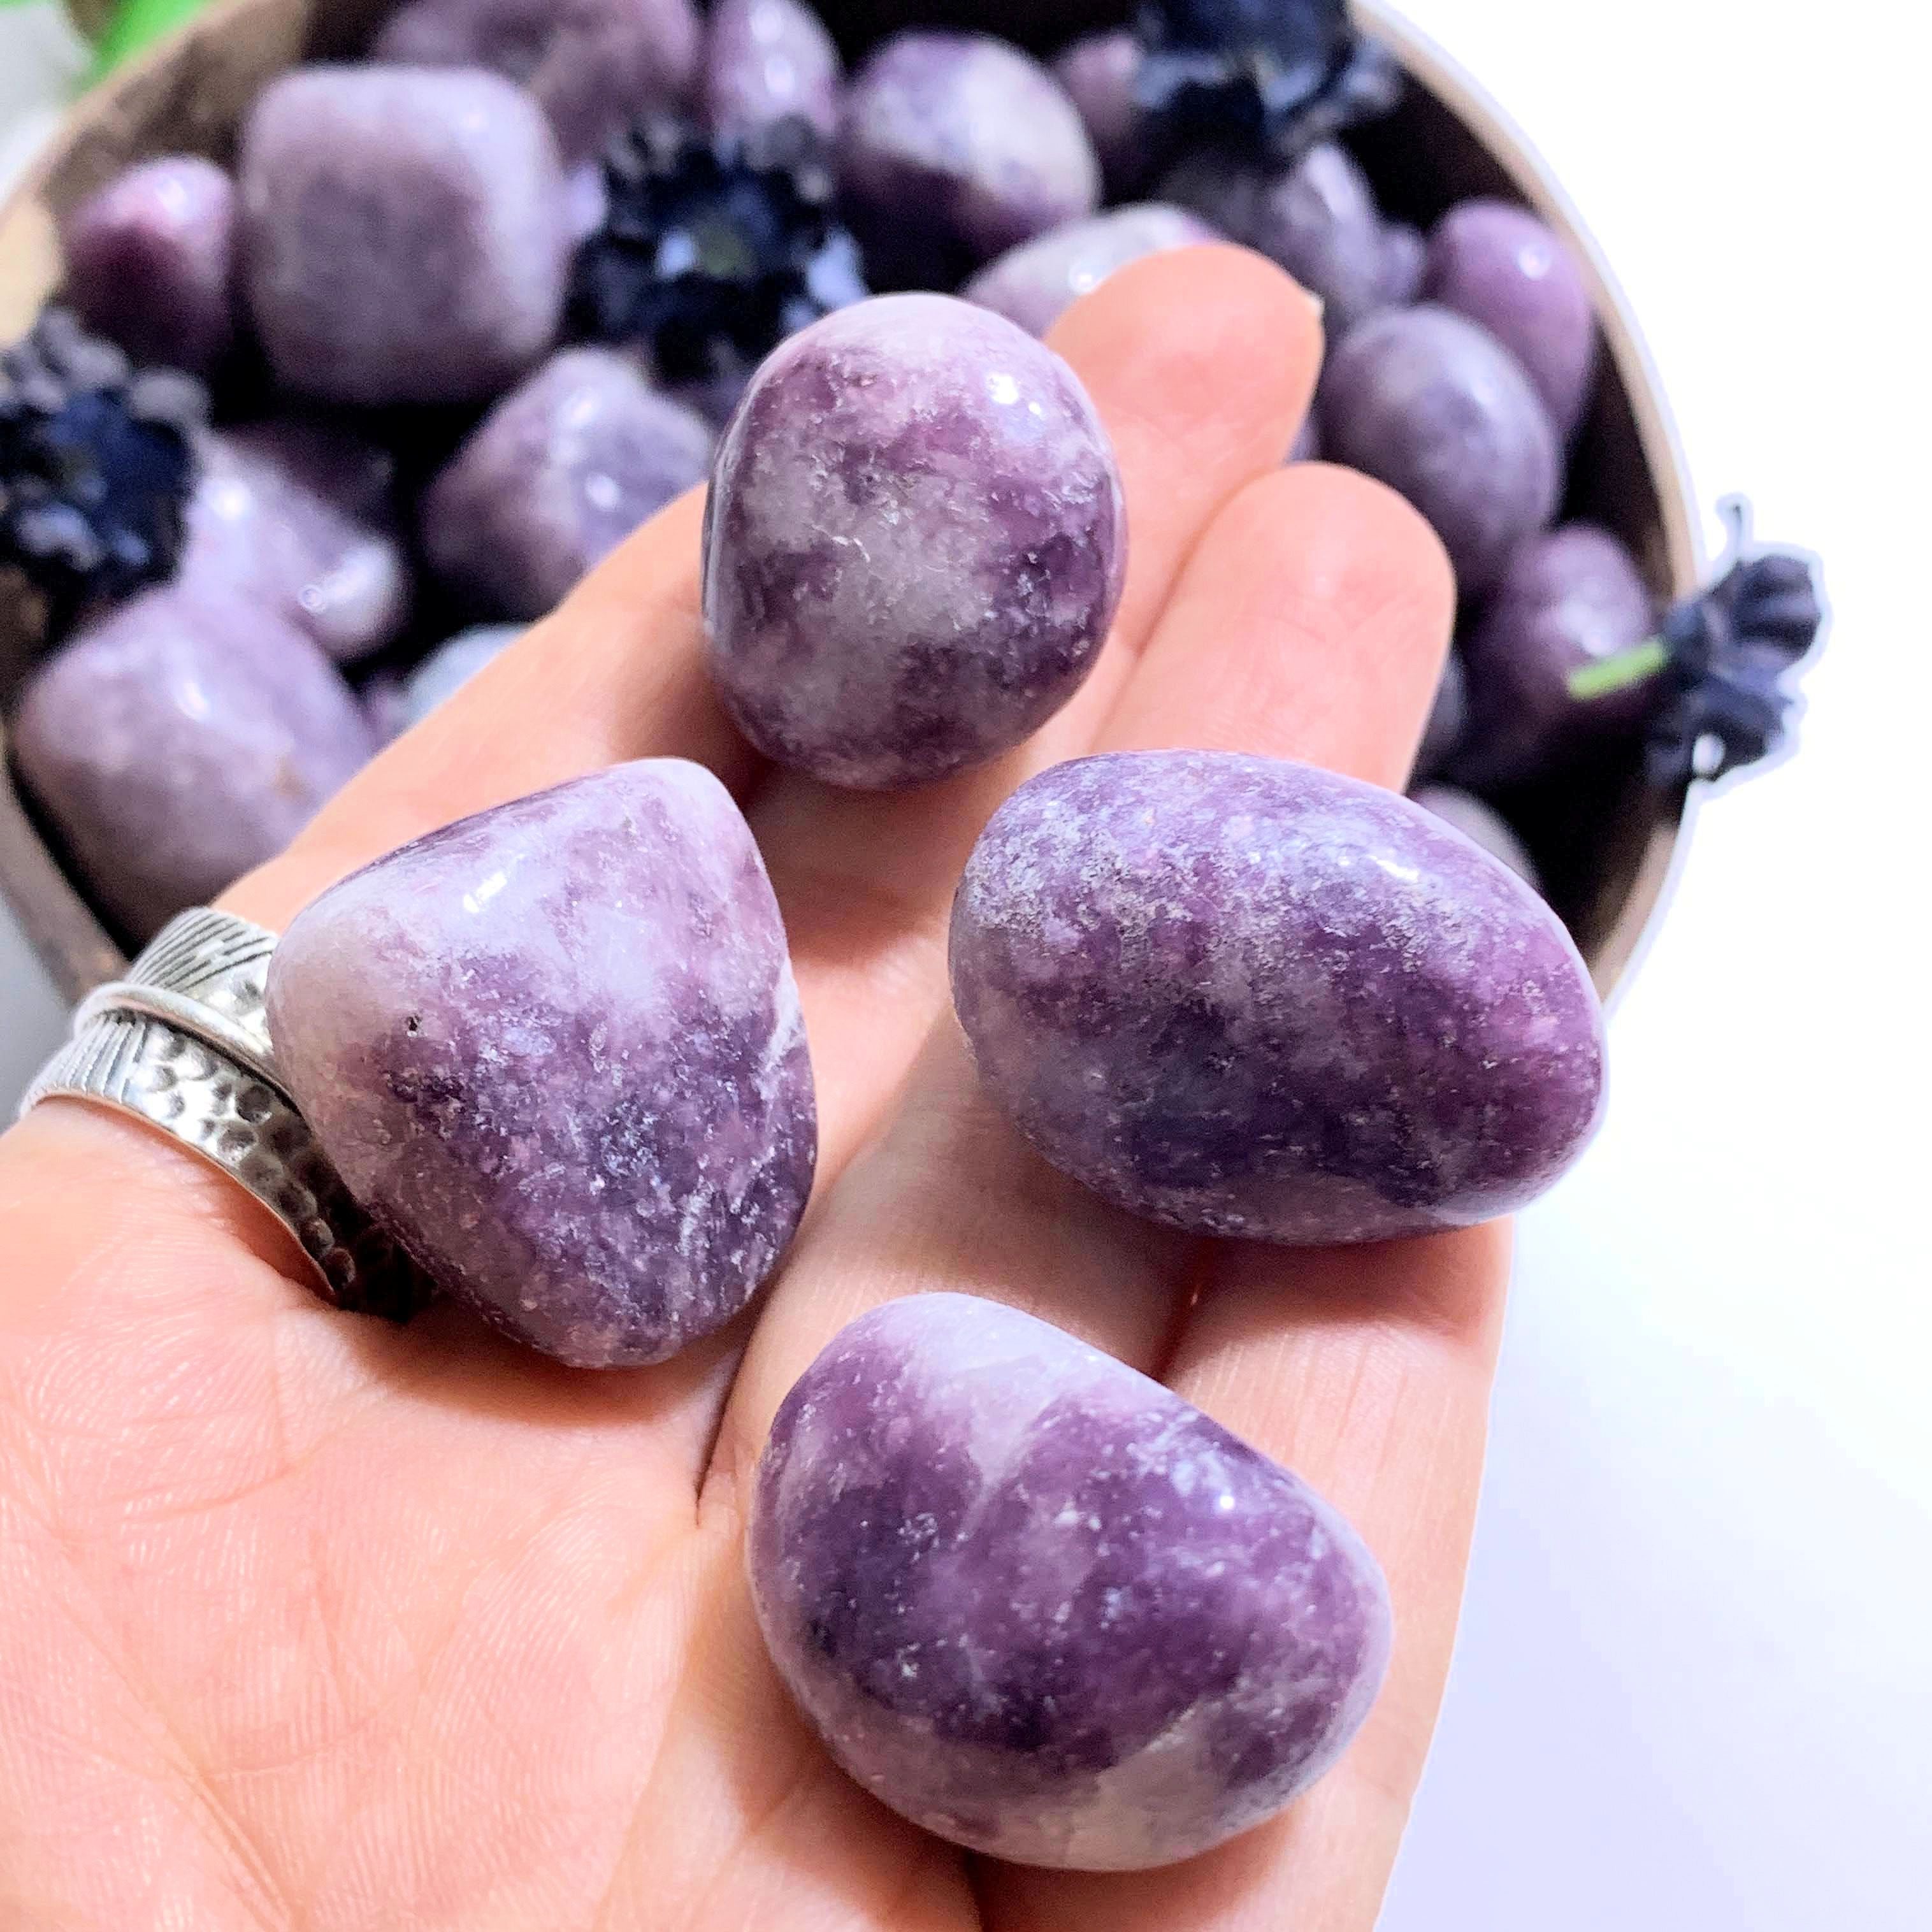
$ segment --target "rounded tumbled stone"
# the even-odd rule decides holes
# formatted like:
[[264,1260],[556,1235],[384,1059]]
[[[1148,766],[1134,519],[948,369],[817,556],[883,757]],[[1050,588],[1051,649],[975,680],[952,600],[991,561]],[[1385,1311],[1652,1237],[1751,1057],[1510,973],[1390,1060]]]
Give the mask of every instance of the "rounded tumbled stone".
[[960,291],[963,298],[994,310],[1034,335],[1042,335],[1067,308],[1120,268],[1148,255],[1219,238],[1216,230],[1190,211],[1164,203],[1142,203],[1114,208],[1064,225],[1006,252],[968,281]]
[[1189,1857],[1262,1821],[1315,1780],[1338,1759],[1375,1700],[1390,1645],[1387,1594],[1376,1562],[1346,1521],[1304,1484],[1166,1388],[1061,1330],[999,1303],[938,1293],[895,1300],[844,1328],[801,1377],[780,1407],[758,1474],[747,1550],[758,1622],[779,1673],[840,1766],[881,1802],[927,1830],[973,1849],[1022,1863],[1103,1871],[1144,1868]]
[[344,880],[296,916],[278,945],[268,980],[268,1008],[278,1064],[325,1150],[356,1197],[446,1290],[515,1339],[574,1366],[604,1367],[658,1362],[724,1324],[745,1306],[782,1255],[805,1206],[816,1157],[815,1106],[810,1063],[779,910],[751,834],[730,794],[701,766],[664,758],[625,764],[493,808],[422,837]]
[[843,68],[836,45],[816,12],[801,0],[717,0],[709,16],[702,68],[703,102],[706,122],[716,134],[756,134],[788,117],[801,118],[827,140],[836,134]]
[[868,300],[826,316],[783,344],[760,368],[719,446],[706,520],[703,590],[712,673],[730,713],[754,744],[779,761],[840,785],[880,789],[936,779],[1018,743],[1063,705],[1092,668],[1118,602],[1125,558],[1124,501],[1111,446],[1086,392],[1062,359],[1004,318],[947,296],[908,295]]

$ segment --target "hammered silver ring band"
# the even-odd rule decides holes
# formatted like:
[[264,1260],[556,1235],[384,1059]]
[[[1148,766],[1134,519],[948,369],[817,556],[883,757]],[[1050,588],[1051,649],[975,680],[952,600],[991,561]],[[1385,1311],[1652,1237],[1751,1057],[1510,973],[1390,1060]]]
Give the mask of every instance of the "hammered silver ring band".
[[57,1096],[111,1107],[158,1129],[241,1184],[286,1227],[312,1267],[320,1293],[335,1306],[404,1316],[426,1298],[426,1286],[412,1265],[352,1199],[277,1072],[266,1017],[265,979],[276,934],[235,915],[200,908],[176,916],[132,963],[124,978],[98,988],[75,1011],[70,1037],[43,1068],[21,1102],[20,1114]]

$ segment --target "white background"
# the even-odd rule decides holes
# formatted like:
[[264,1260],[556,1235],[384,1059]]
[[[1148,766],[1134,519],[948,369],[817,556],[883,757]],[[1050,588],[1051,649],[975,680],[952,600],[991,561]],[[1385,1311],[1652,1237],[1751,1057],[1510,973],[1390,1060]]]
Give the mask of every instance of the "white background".
[[[1613,1023],[1615,1095],[1606,1130],[1575,1174],[1526,1216],[1462,1645],[1436,1748],[1384,1922],[1384,1932],[1916,1932],[1932,1925],[1932,1267],[1926,1260],[1932,1072],[1927,764],[1932,746],[1932,405],[1927,31],[1916,8],[1629,0],[1614,8],[1514,0],[1409,0],[1409,13],[1505,105],[1554,165],[1630,293],[1676,408],[1700,500],[1748,490],[1762,534],[1822,551],[1838,618],[1796,760],[1714,801],[1703,815],[1670,915]],[[56,1006],[0,923],[0,1096],[14,1091],[56,1036]]]

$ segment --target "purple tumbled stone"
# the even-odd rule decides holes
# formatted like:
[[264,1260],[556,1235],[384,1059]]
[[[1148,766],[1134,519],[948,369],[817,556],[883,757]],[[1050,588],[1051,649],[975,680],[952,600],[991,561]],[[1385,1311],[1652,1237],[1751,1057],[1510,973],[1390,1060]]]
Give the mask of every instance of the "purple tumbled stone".
[[496,405],[432,484],[422,506],[422,532],[426,554],[445,580],[481,605],[508,618],[534,619],[550,610],[593,566],[646,519],[706,475],[713,442],[710,427],[691,410],[652,388],[632,362],[613,350],[583,347],[560,352]]
[[747,1562],[758,1616],[776,1668],[842,1767],[885,1804],[941,1838],[1020,1863],[1102,1871],[1144,1868],[1186,1858],[1261,1822],[1322,1774],[1340,1756],[1372,1704],[1389,1653],[1391,1624],[1384,1584],[1373,1558],[1345,1520],[1300,1480],[1165,1388],[1059,1329],[997,1302],[935,1293],[894,1300],[845,1327],[798,1380],[779,1409],[758,1474]]
[[1010,250],[970,279],[959,292],[964,298],[995,311],[1034,335],[1042,335],[1067,308],[1120,268],[1148,255],[1219,238],[1213,228],[1188,211],[1164,203],[1131,204],[1072,221]]
[[1462,595],[1479,597],[1494,585],[1518,544],[1546,524],[1558,502],[1563,474],[1558,441],[1541,400],[1515,359],[1481,328],[1450,310],[1427,303],[1408,309],[1383,309],[1352,328],[1332,350],[1322,379],[1318,404],[1324,448],[1330,458],[1377,478],[1403,495],[1431,524],[1450,555]]
[[526,88],[548,115],[566,160],[587,160],[629,122],[650,111],[674,109],[690,86],[697,63],[700,29],[691,0],[412,0],[387,20],[371,49],[374,61],[400,64],[489,69]]
[[257,327],[278,377],[290,388],[332,400],[368,406],[470,402],[494,394],[540,358],[554,339],[561,314],[571,240],[566,182],[548,124],[529,94],[496,74],[478,70],[315,65],[295,68],[271,83],[257,99],[242,131],[239,171],[244,283]]
[[338,662],[350,662],[386,644],[401,627],[410,606],[411,574],[397,532],[392,504],[394,459],[375,446],[310,418],[283,418],[200,436],[196,449],[201,470],[188,510],[188,542],[181,565],[181,581],[195,591],[255,603],[304,632]]
[[132,940],[143,941],[178,910],[210,901],[243,872],[275,855],[377,748],[375,733],[342,676],[308,640],[264,611],[172,585],[136,598],[77,634],[40,668],[25,692],[9,734],[21,774],[101,909]]
[[225,170],[199,156],[163,157],[130,167],[74,210],[61,225],[65,299],[90,328],[118,344],[136,363],[164,364],[205,375],[229,348],[234,332],[233,261],[236,200],[233,183]]
[[1426,272],[1427,244],[1420,230],[1408,224],[1388,224],[1384,230],[1384,258],[1381,300],[1382,305],[1406,306],[1419,298]]
[[1428,779],[1444,767],[1461,748],[1468,734],[1469,709],[1466,670],[1460,650],[1452,650],[1447,657],[1414,760],[1412,778],[1418,781]]
[[840,185],[874,285],[953,286],[974,268],[1018,242],[1094,210],[1100,197],[1100,167],[1076,109],[1046,70],[1007,43],[984,35],[916,29],[894,35],[868,58],[848,90],[839,143]]
[[1540,881],[1534,865],[1524,844],[1504,818],[1490,806],[1471,793],[1447,784],[1430,784],[1418,786],[1408,794],[1414,802],[1466,836],[1534,888],[1540,890]]
[[843,69],[837,49],[816,13],[800,0],[719,0],[710,14],[703,65],[703,103],[707,124],[716,133],[753,134],[790,116],[801,118],[828,140],[836,131]]
[[1322,454],[1318,428],[1312,413],[1304,418],[1291,446],[1286,460],[1289,463],[1321,460]]
[[1598,332],[1591,292],[1580,262],[1568,244],[1527,210],[1502,201],[1478,199],[1462,202],[1442,218],[1429,238],[1424,290],[1427,298],[1482,325],[1519,359],[1541,396],[1559,434],[1567,436],[1575,428],[1590,398],[1598,353]]
[[1174,752],[1095,756],[1054,767],[1024,785],[994,815],[969,861],[953,907],[950,959],[955,1005],[988,1092],[1050,1162],[1124,1208],[1185,1229],[1298,1245],[1380,1240],[1483,1221],[1519,1208],[1556,1180],[1594,1132],[1604,1094],[1601,1012],[1582,960],[1558,920],[1519,879],[1404,797],[1310,766],[1231,753]]
[[444,1288],[513,1337],[573,1366],[599,1368],[658,1362],[728,1322],[749,1300],[784,1252],[805,1205],[816,1156],[812,1073],[779,911],[750,831],[725,788],[700,766],[668,758],[628,764],[494,808],[421,838],[335,885],[296,918],[279,944],[268,980],[268,1008],[278,1066],[326,1153],[358,1198]]
[[396,732],[414,727],[525,633],[522,625],[479,625],[460,633],[432,650],[401,684],[396,703]]
[[824,317],[782,345],[760,368],[718,451],[706,522],[703,586],[712,673],[729,710],[751,741],[775,759],[839,785],[885,789],[937,778],[1017,744],[1063,705],[1090,670],[1110,624],[1125,568],[1125,507],[1112,446],[1086,392],[1061,358],[1001,316],[944,296],[904,295],[873,298]]
[[1130,29],[1121,28],[1084,36],[1062,51],[1052,62],[1052,71],[1079,112],[1101,166],[1109,196],[1118,200],[1135,189],[1146,166],[1143,122],[1136,93],[1143,56],[1140,38]]
[[1469,692],[1471,725],[1450,765],[1457,779],[1487,788],[1546,776],[1570,760],[1600,751],[1624,752],[1660,701],[1655,682],[1641,682],[1603,695],[1581,700],[1571,694],[1568,681],[1575,672],[1620,653],[1652,634],[1655,603],[1628,549],[1610,532],[1593,525],[1574,523],[1534,538],[1520,547],[1464,644]]

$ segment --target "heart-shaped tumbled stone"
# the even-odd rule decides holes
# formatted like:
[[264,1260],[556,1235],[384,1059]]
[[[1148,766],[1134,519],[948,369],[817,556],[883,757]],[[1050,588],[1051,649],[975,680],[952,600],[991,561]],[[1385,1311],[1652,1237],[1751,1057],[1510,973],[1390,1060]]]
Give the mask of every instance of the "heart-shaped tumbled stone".
[[447,1289],[520,1340],[576,1366],[657,1362],[730,1320],[780,1258],[806,1202],[816,1156],[815,1103],[809,1059],[779,910],[754,842],[733,800],[710,772],[680,760],[625,764],[484,812],[418,839],[333,886],[292,921],[274,956],[266,995],[277,1060],[292,1093],[351,1190]]

